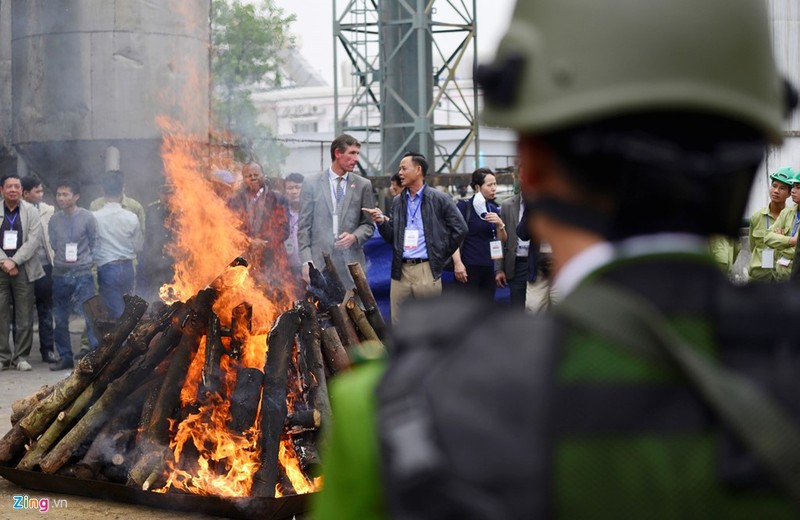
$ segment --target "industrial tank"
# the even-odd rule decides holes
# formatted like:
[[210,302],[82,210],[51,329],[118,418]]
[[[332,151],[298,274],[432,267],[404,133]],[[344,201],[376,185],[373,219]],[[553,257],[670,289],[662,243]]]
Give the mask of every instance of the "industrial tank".
[[105,171],[119,168],[126,174],[126,192],[145,203],[153,199],[163,171],[159,154],[161,131],[156,119],[161,114],[180,122],[190,133],[203,141],[207,140],[209,103],[208,94],[209,0],[26,0],[12,2],[12,69],[13,143],[18,156],[48,184],[62,176],[77,178],[84,184],[84,199],[98,195],[99,179]]

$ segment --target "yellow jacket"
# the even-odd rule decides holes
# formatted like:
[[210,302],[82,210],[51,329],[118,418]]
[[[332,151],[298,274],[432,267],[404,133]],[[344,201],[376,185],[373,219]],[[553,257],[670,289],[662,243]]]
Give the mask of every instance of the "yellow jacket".
[[776,221],[770,216],[769,204],[753,213],[749,221],[749,245],[751,252],[751,257],[749,265],[749,276],[751,280],[768,281],[773,281],[777,280],[777,272],[774,268],[768,269],[762,267],[763,250],[767,247],[764,241],[768,228]]
[[766,246],[775,250],[774,256],[775,262],[775,279],[780,280],[788,280],[790,276],[795,249],[795,245],[791,245],[789,242],[792,236],[797,235],[797,231],[800,226],[798,218],[798,206],[792,206],[784,209],[780,214],[778,218],[769,228],[764,238],[764,242]]

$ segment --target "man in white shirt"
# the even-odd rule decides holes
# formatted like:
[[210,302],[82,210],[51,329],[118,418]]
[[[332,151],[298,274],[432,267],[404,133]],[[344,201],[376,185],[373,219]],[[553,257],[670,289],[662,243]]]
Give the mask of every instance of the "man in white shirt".
[[120,318],[124,309],[123,294],[133,294],[134,282],[134,269],[133,262],[137,252],[141,250],[143,238],[141,229],[137,215],[121,207],[123,182],[121,174],[117,172],[111,172],[103,180],[102,185],[105,203],[94,215],[97,222],[97,246],[95,252],[95,262],[97,266],[99,291],[112,319]]

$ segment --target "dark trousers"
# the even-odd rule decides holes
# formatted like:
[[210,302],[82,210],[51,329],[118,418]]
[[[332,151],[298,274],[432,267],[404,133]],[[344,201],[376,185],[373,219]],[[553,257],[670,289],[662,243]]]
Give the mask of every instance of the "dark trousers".
[[[32,324],[34,303],[33,283],[29,282],[24,266],[19,266],[18,275],[12,276],[5,273],[0,273],[0,361],[6,366],[18,363],[20,361],[26,361],[32,346],[33,330]],[[12,307],[13,309],[13,321],[15,325],[14,336],[14,350],[11,349],[10,338],[12,319]]]
[[528,256],[516,257],[515,264],[515,273],[512,279],[507,280],[510,291],[510,307],[522,310],[525,308],[528,277]]
[[493,303],[495,295],[496,285],[495,275],[493,266],[483,266],[469,265],[465,264],[468,279],[465,287],[477,294],[488,303]]
[[98,342],[83,311],[83,303],[95,295],[94,279],[91,274],[74,275],[69,274],[65,275],[53,276],[53,287],[55,330],[55,344],[59,355],[62,360],[72,361],[73,357],[69,328],[69,319],[72,311],[84,317],[85,323],[85,329],[88,333],[89,347],[93,350],[98,347]]
[[45,272],[45,276],[35,281],[34,286],[35,304],[37,312],[39,335],[40,351],[44,359],[47,359],[49,353],[54,352],[53,298],[52,297],[52,266],[48,264],[43,266]]

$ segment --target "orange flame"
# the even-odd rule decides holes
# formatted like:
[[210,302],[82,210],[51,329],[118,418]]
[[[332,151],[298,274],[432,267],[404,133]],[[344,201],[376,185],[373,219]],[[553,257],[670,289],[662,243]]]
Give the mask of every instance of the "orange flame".
[[[266,336],[276,317],[290,305],[286,297],[273,301],[258,284],[249,267],[227,267],[233,258],[245,254],[250,240],[241,230],[241,222],[203,173],[209,171],[210,149],[181,134],[179,126],[164,117],[158,121],[165,133],[162,156],[168,180],[175,186],[175,193],[168,202],[172,217],[169,223],[174,230],[176,239],[170,250],[176,261],[175,276],[172,283],[162,288],[162,299],[187,300],[202,289],[211,286],[217,294],[212,310],[218,316],[223,329],[232,330],[234,308],[245,302],[252,307],[252,320],[244,332],[220,339],[227,353],[231,351],[233,341],[241,342],[238,360],[223,354],[220,369],[222,373],[221,388],[218,394],[200,395],[203,368],[209,338],[202,337],[181,391],[181,405],[185,408],[197,407],[196,411],[173,425],[170,446],[173,457],[167,463],[169,471],[163,492],[173,488],[195,494],[227,496],[249,496],[253,478],[260,465],[259,421],[242,434],[230,430],[230,399],[236,380],[237,370],[242,367],[264,369],[267,352]],[[290,440],[281,445],[280,462],[298,493],[314,491],[314,486],[302,472]],[[287,274],[273,278],[286,280],[286,294],[292,277]],[[272,269],[280,269],[283,265],[276,263]],[[292,388],[290,394],[303,389]]]

